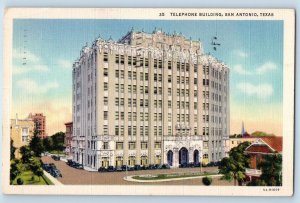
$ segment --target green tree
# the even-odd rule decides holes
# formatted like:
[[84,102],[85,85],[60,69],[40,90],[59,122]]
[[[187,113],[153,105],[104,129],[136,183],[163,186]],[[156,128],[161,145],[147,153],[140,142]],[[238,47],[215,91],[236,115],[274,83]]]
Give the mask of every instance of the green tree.
[[22,156],[21,157],[21,161],[24,163],[29,163],[31,156],[32,158],[32,153],[29,147],[27,146],[23,146],[21,147],[20,148],[20,152]]
[[29,144],[30,149],[32,150],[35,156],[40,157],[42,152],[44,151],[44,149],[42,141],[40,137],[39,136],[40,133],[39,128],[39,124],[40,126],[39,122],[35,121],[35,126],[32,139],[31,140]]
[[14,147],[13,142],[12,138],[11,140],[10,138],[10,160],[11,160],[15,159],[15,155],[16,147]]
[[245,149],[251,144],[248,142],[243,142],[236,147],[232,148],[229,153],[229,157],[226,157],[222,159],[219,167],[219,173],[223,174],[222,178],[228,181],[230,181],[234,180],[234,185],[237,185],[237,180],[240,186],[241,185],[245,178],[245,168],[249,167],[249,156],[244,153]]
[[61,132],[57,132],[57,133],[51,136],[52,144],[52,150],[54,150],[63,151],[65,147],[64,148],[64,143],[65,133]]
[[19,171],[17,164],[18,166],[18,160],[13,160],[12,162],[11,160],[10,169],[10,184],[12,184],[12,183],[17,176],[21,173],[20,170]]
[[261,168],[262,172],[262,174],[260,178],[267,186],[281,186],[282,184],[282,155],[280,154],[274,154],[272,155],[265,155],[263,156],[263,160],[259,165],[258,167]]
[[39,178],[40,181],[40,178],[43,174],[43,170],[41,168],[41,163],[39,159],[37,158],[33,158],[30,163],[30,168],[34,175],[38,176]]
[[48,138],[45,138],[42,140],[45,152],[46,151],[51,151],[52,149],[52,139],[50,137],[46,137]]

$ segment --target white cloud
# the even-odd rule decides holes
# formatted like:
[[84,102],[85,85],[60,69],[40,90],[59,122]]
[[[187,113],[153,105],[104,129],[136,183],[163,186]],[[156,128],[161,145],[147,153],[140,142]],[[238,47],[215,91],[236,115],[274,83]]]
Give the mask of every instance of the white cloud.
[[52,82],[48,82],[41,85],[42,84],[39,84],[33,80],[27,79],[21,79],[23,80],[19,80],[17,83],[18,88],[22,89],[25,92],[29,94],[43,94],[49,91],[50,90],[55,89],[59,87],[59,85],[56,81]]
[[270,71],[276,70],[277,68],[276,64],[271,62],[266,62],[268,63],[265,63],[256,69],[256,73],[260,75],[266,73]]
[[243,83],[238,83],[237,85],[237,89],[249,96],[255,96],[259,98],[267,98],[273,95],[274,90],[272,85],[267,83],[262,83],[257,85],[247,82]]
[[235,52],[237,56],[244,58],[247,58],[248,57],[248,53],[247,53],[243,51],[239,50]]
[[254,69],[253,70],[253,71],[246,70],[241,64],[236,64],[238,65],[233,66],[233,70],[237,73],[241,75],[261,75],[267,73],[268,73],[277,69],[277,65],[275,63],[271,62],[267,62]]
[[63,59],[59,59],[57,62],[58,66],[65,69],[71,69],[72,67],[72,62],[68,60]]
[[[29,51],[25,51],[27,52],[25,53],[20,50],[13,49],[13,56],[14,64],[20,64],[18,65],[14,65],[13,68],[12,73],[16,75],[18,74],[22,74],[30,72],[48,72],[49,70],[48,66],[44,65],[39,57],[33,53]],[[23,64],[24,62],[24,66]]]
[[234,71],[238,73],[238,74],[245,75],[250,75],[253,73],[251,71],[247,71],[241,64],[237,64],[239,65],[236,65],[233,67]]

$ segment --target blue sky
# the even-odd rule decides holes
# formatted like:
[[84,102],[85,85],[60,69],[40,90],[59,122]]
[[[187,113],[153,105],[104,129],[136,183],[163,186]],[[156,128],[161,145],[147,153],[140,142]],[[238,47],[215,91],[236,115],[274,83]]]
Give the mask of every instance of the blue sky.
[[[249,132],[260,130],[280,135],[282,130],[282,90],[283,56],[283,21],[191,21],[105,20],[33,20],[19,19],[14,21],[13,50],[13,117],[17,112],[21,117],[26,115],[31,111],[46,113],[49,133],[64,129],[63,123],[71,119],[71,64],[79,55],[80,50],[86,43],[91,44],[93,40],[99,36],[105,39],[112,37],[116,41],[133,28],[139,31],[152,32],[155,28],[160,29],[167,33],[182,33],[185,37],[203,41],[205,53],[210,53],[227,64],[230,70],[231,133],[239,133],[243,120],[246,128]],[[216,35],[222,46],[215,52],[210,45],[211,38]],[[26,61],[26,65],[22,64]]]

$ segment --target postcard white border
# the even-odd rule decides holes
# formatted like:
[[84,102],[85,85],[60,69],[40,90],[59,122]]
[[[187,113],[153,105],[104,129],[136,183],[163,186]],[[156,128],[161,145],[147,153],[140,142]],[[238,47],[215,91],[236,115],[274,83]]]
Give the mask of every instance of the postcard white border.
[[[222,196],[291,196],[293,192],[294,138],[294,59],[295,55],[294,51],[295,47],[295,11],[292,9],[224,9],[206,8],[204,9],[194,8],[111,8],[9,8],[5,10],[4,23],[4,52],[3,105],[3,164],[2,162],[3,181],[2,185],[4,194],[49,194],[84,195],[142,195],[207,196],[215,195]],[[21,18],[34,19],[140,19],[173,20],[284,20],[284,39],[283,62],[284,66],[283,75],[283,158],[283,185],[279,191],[263,191],[273,187],[263,187],[211,186],[207,187],[203,186],[157,186],[149,185],[145,186],[139,185],[78,185],[32,186],[15,186],[9,185],[9,174],[10,162],[9,158],[10,142],[10,111],[12,95],[11,90],[12,76],[11,72],[12,68],[12,47],[13,19],[23,19]],[[163,12],[166,13],[175,12],[179,13],[184,12],[207,12],[205,13],[218,12],[222,13],[229,12],[253,13],[270,12],[274,13],[274,16],[266,17],[259,16],[257,17],[246,16],[242,17],[221,17],[217,16],[211,17],[194,17],[190,16],[178,17],[167,16],[161,17],[158,14]]]

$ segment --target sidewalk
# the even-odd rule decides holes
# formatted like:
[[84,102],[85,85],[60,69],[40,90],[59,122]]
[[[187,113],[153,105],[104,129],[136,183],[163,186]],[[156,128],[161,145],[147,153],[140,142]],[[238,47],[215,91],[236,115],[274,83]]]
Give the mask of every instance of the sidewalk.
[[[147,183],[162,182],[166,182],[182,180],[197,179],[203,178],[204,177],[208,175],[205,175],[191,177],[175,178],[164,179],[156,180],[139,180],[132,178],[135,176],[139,176],[137,175],[134,175],[130,176],[126,176],[125,175],[124,180],[132,182]],[[209,175],[207,176],[214,177],[221,177],[222,175],[223,174],[218,174],[216,175]]]
[[49,173],[44,170],[43,171],[45,176],[55,185],[64,185],[55,178],[49,174]]

